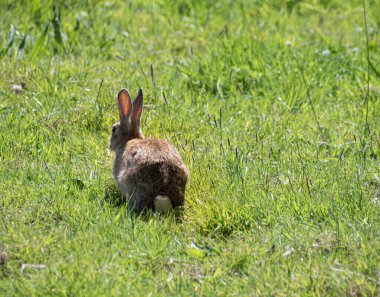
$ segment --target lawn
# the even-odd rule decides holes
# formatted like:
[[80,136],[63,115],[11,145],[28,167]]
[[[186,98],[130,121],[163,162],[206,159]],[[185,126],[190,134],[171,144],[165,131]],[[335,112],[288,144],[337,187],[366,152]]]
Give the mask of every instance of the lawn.
[[[86,0],[80,1],[0,0],[0,296],[380,296],[380,4],[379,0],[247,1],[118,1]],[[135,215],[121,202],[112,174],[113,155],[108,148],[112,125],[118,118],[116,94],[123,86],[135,95],[141,86],[145,93],[142,126],[144,134],[169,140],[177,147],[191,174],[186,193],[186,203],[180,216],[162,216],[152,213],[140,217]]]

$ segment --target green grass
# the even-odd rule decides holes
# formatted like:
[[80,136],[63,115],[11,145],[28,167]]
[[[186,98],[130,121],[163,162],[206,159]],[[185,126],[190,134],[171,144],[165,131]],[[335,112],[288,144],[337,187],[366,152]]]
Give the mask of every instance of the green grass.
[[[325,1],[133,1],[129,4],[118,1],[20,1],[0,0],[0,296],[360,296],[378,296],[380,292],[380,113],[380,4],[379,0],[365,1],[371,66],[367,72],[367,48],[362,1]],[[118,197],[112,175],[112,156],[108,149],[112,125],[118,118],[116,94],[123,86],[135,94],[141,85],[146,96],[142,125],[144,134],[168,139],[178,148],[192,175],[186,191],[187,202],[181,220],[151,214],[143,218],[133,216],[124,205],[104,196]],[[369,78],[368,115],[365,101]],[[15,92],[13,85],[23,86],[20,93]],[[154,85],[151,76],[150,64],[154,69]],[[313,113],[312,103],[320,126]]]

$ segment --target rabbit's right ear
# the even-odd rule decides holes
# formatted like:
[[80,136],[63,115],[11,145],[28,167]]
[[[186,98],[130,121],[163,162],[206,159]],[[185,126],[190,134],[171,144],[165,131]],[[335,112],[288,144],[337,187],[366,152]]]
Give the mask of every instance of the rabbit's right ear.
[[140,124],[140,120],[142,112],[143,106],[143,93],[141,88],[140,87],[138,94],[133,102],[133,106],[132,110],[131,119],[132,133],[135,135],[140,135],[141,133]]
[[143,107],[143,93],[141,88],[140,87],[138,94],[133,102],[132,115],[132,120],[139,121],[140,121],[141,116]]
[[132,111],[132,105],[130,96],[127,90],[125,89],[123,89],[119,92],[118,97],[118,102],[120,118],[120,121],[123,121],[128,120],[130,115]]

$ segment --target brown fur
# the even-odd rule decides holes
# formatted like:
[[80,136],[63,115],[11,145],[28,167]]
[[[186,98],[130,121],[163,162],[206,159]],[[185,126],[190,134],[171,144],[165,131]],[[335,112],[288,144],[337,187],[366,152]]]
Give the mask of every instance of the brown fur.
[[[141,96],[140,111],[138,115],[137,123],[133,117],[133,110],[131,114],[132,119],[123,116],[121,111],[120,122],[114,125],[110,146],[116,153],[114,165],[114,176],[121,192],[129,201],[129,207],[139,212],[146,208],[149,209],[154,209],[154,199],[159,195],[167,196],[170,200],[174,208],[184,204],[185,188],[189,174],[188,171],[175,147],[167,141],[151,138],[145,139],[140,129],[139,124],[142,107],[142,98]],[[119,101],[124,99],[119,96]],[[134,101],[133,105],[138,107]],[[138,96],[142,94],[141,90]]]

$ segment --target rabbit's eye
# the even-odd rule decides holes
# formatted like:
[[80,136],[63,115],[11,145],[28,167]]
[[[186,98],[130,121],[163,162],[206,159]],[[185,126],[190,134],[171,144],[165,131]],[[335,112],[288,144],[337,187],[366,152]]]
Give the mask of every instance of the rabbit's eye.
[[112,128],[112,134],[114,134],[116,130],[116,127],[114,125]]

